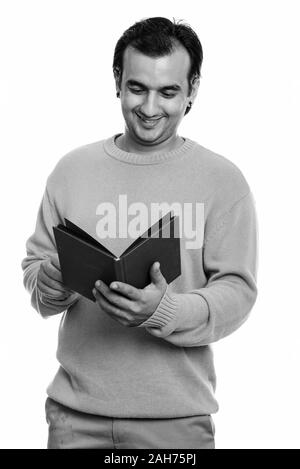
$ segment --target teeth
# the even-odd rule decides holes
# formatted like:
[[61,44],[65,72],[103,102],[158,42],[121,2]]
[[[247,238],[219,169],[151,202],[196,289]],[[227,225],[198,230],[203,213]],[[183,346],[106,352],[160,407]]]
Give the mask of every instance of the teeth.
[[156,120],[150,120],[142,119],[144,122],[149,123],[154,123],[158,121],[158,119]]
[[143,122],[147,123],[151,124],[149,123],[154,123],[160,120],[161,119],[156,119],[152,120],[154,119],[147,120],[149,119],[145,119],[140,116],[138,116]]

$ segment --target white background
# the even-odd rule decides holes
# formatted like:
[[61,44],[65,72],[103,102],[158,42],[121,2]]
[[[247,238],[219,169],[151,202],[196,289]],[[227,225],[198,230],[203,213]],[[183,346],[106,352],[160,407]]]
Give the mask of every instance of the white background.
[[116,97],[111,66],[115,43],[126,28],[137,21],[150,15],[187,20],[199,35],[204,51],[201,86],[196,103],[181,125],[180,133],[225,156],[239,166],[250,184],[256,201],[259,224],[259,296],[248,321],[232,335],[214,345],[216,370],[218,378],[217,397],[221,408],[215,416],[217,448],[300,448],[299,423],[300,416],[299,341],[300,317],[299,298],[299,92],[299,30],[298,1],[239,0],[155,1],[106,2],[87,0],[30,0],[24,1],[6,0],[0,6],[1,88],[1,261],[1,403],[0,447],[5,448],[46,448],[47,430],[44,414],[45,389],[58,367],[55,357],[59,316],[43,321],[30,305],[30,297],[23,287],[20,263],[25,256],[25,242],[34,229],[37,212],[47,177],[60,157],[77,146],[105,138],[124,130],[119,101]]

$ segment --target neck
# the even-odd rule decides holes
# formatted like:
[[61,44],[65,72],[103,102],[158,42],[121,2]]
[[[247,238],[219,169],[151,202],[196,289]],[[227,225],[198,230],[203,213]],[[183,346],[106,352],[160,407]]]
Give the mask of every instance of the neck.
[[156,145],[143,145],[136,141],[130,136],[129,132],[125,128],[125,133],[121,135],[117,138],[115,142],[118,148],[129,153],[144,154],[146,153],[148,155],[168,152],[176,149],[180,147],[184,143],[184,139],[178,136],[177,134],[173,135],[168,139]]

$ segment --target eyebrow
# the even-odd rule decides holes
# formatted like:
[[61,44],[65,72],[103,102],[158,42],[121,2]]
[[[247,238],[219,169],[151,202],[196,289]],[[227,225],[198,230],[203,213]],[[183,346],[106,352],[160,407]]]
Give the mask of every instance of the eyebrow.
[[[159,91],[165,91],[167,90],[172,91],[180,91],[181,89],[181,87],[177,84],[174,84],[170,85],[164,86],[160,88],[159,87]],[[131,79],[126,82],[126,85],[133,86],[137,86],[144,89],[148,89],[144,84],[135,80],[134,80]]]

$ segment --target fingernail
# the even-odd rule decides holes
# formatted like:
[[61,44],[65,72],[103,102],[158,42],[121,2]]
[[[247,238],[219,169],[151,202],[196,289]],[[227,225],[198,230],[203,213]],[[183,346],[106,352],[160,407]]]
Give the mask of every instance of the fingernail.
[[111,287],[113,289],[118,289],[118,284],[112,284]]
[[95,287],[92,291],[95,296],[96,294],[96,290]]
[[96,286],[99,287],[100,287],[101,283],[98,279],[96,282]]

